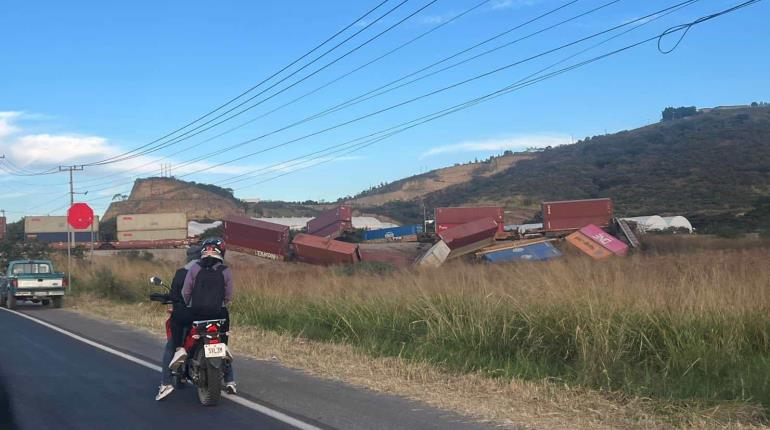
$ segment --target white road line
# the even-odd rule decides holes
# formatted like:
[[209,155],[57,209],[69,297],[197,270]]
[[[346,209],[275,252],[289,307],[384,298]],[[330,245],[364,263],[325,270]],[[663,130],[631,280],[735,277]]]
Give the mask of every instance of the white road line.
[[[0,307],[4,311],[12,313],[37,323],[72,338],[96,348],[152,370],[160,372],[163,369],[157,365],[122,352],[105,345],[96,342],[66,330],[44,321],[20,312]],[[277,420],[301,430],[322,430],[321,428],[304,422],[278,411],[244,398],[225,394],[223,398]]]

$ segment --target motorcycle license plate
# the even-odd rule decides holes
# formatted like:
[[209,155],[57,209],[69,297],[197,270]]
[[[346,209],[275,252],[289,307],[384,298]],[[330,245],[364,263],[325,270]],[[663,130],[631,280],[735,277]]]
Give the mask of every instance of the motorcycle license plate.
[[205,358],[221,358],[226,356],[226,344],[206,344],[204,346]]

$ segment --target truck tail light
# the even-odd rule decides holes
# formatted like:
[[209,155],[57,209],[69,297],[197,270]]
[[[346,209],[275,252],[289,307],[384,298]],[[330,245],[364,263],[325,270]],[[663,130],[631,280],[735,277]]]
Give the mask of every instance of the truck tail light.
[[64,287],[68,287],[69,286],[69,282],[67,278],[65,278],[67,277],[63,278],[62,282],[62,286]]
[[12,288],[17,288],[18,284],[18,280],[16,279],[11,279],[10,283]]

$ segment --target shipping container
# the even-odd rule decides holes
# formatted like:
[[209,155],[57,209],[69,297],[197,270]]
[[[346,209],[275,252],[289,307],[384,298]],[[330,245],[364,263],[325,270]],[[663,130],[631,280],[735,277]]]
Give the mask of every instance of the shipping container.
[[183,240],[187,238],[187,228],[182,229],[156,230],[121,231],[117,232],[117,239],[119,242],[130,241],[146,241],[169,240]]
[[366,231],[363,234],[363,239],[366,241],[385,240],[383,241],[396,240],[403,240],[403,238],[414,238],[416,241],[416,236],[424,231],[421,225],[409,225],[407,226],[402,226]]
[[628,252],[628,245],[596,226],[592,224],[579,229],[579,231],[609,251],[618,256],[625,256]]
[[333,239],[337,238],[341,236],[345,233],[353,230],[352,223],[348,221],[340,220],[341,221],[336,221],[331,224],[316,230],[313,235],[321,237],[325,237]]
[[[343,226],[352,229],[352,209],[348,206],[339,206],[339,207],[323,212],[316,217],[307,222],[307,233],[320,236],[327,236],[327,234],[321,234],[325,231],[329,231],[329,225],[340,225],[340,221],[348,223]],[[331,232],[336,231],[332,227]]]
[[484,253],[481,260],[492,263],[499,263],[523,261],[543,261],[562,256],[560,251],[555,248],[550,242],[541,242],[538,243]]
[[485,218],[473,221],[439,232],[438,235],[447,245],[453,251],[462,247],[479,244],[481,245],[476,250],[492,244],[499,227],[499,225],[493,218]]
[[595,259],[600,260],[612,257],[613,253],[603,247],[579,231],[577,231],[566,237],[568,242],[586,254]]
[[[24,231],[26,234],[37,233],[54,233],[67,232],[68,230],[67,216],[29,216],[24,218]],[[93,229],[95,232],[99,232],[99,216],[94,217]],[[92,228],[80,229],[73,229],[69,226],[69,231],[82,232],[90,232]]]
[[117,218],[117,231],[120,232],[150,230],[172,230],[187,229],[187,217],[185,213],[160,213],[158,214],[137,214],[119,215]]
[[290,227],[278,224],[242,217],[230,217],[224,220],[224,239],[228,248],[267,258],[283,260],[289,255]]
[[613,216],[613,207],[611,199],[607,198],[595,199],[566,201],[542,202],[542,209],[544,230],[548,232],[577,230],[587,225],[592,224],[602,227],[606,227],[610,225],[610,221]]
[[401,253],[394,251],[382,249],[366,249],[360,248],[359,251],[362,262],[377,262],[390,264],[396,267],[403,268],[408,267],[412,264],[413,260],[403,253]]
[[491,218],[497,223],[499,233],[504,233],[504,211],[502,207],[446,207],[442,208],[436,208],[434,211],[436,233],[440,233],[445,230],[473,221],[486,218]]
[[7,222],[6,217],[0,217],[0,239],[4,239],[6,235],[7,229]]
[[439,267],[447,260],[451,251],[449,247],[442,241],[438,241],[419,258],[416,263],[417,266],[426,267]]
[[[66,243],[68,240],[68,232],[39,232],[37,233],[26,233],[26,241],[36,241],[46,243],[62,242]],[[90,243],[92,239],[91,232],[74,232],[74,243]],[[98,241],[98,235],[94,232],[94,241]]]
[[306,234],[299,233],[292,241],[292,246],[296,260],[311,264],[327,265],[342,264],[352,264],[360,261],[360,257],[357,245],[338,241],[332,239]]

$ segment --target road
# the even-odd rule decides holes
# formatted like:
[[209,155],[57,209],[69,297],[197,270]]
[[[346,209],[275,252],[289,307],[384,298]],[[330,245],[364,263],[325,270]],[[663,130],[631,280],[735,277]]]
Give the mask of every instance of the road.
[[23,305],[18,313],[0,309],[3,346],[0,350],[0,375],[11,400],[12,407],[19,429],[201,429],[206,428],[275,430],[280,429],[365,429],[488,430],[492,427],[471,422],[459,416],[398,397],[378,394],[338,382],[322,380],[271,362],[237,358],[236,374],[239,385],[239,396],[226,396],[217,407],[205,408],[199,405],[193,389],[178,390],[161,403],[153,399],[159,382],[159,359],[163,342],[144,331],[105,321],[84,317],[73,312]]

